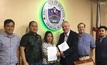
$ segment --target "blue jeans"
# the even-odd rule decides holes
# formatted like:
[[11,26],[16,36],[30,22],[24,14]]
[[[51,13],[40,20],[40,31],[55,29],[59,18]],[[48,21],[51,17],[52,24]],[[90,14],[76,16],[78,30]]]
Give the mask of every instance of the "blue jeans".
[[42,65],[42,62],[40,61],[36,62],[34,62],[31,64],[28,65]]
[[42,64],[45,65],[57,65],[54,63],[50,63],[48,64]]

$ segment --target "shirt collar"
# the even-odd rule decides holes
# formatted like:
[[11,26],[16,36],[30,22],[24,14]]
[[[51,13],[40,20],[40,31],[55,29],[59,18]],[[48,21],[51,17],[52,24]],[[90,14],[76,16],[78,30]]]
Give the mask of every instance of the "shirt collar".
[[107,36],[105,36],[99,39],[103,39]]
[[70,29],[67,34],[64,35],[69,36],[70,32]]
[[[9,37],[7,33],[4,31],[3,34],[5,37]],[[12,37],[14,37],[16,35],[13,33]]]
[[79,37],[81,37],[85,35],[87,33],[84,32],[81,36],[79,33]]
[[30,34],[36,35],[38,34],[31,31],[29,31]]

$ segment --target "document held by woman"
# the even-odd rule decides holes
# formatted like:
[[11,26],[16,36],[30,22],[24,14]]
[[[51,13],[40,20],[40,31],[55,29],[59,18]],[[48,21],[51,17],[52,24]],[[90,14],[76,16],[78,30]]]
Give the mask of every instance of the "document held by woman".
[[57,60],[57,48],[55,47],[49,47],[47,48],[48,50],[47,49],[48,55],[48,61],[52,61]]

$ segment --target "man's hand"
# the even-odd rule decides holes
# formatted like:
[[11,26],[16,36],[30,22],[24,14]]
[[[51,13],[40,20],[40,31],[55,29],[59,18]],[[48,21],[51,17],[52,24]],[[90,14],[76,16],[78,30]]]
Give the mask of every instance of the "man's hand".
[[24,62],[24,65],[30,65],[26,62]]
[[61,56],[64,58],[65,58],[63,51],[60,51]]
[[57,54],[55,55],[60,56],[60,52],[57,48]]

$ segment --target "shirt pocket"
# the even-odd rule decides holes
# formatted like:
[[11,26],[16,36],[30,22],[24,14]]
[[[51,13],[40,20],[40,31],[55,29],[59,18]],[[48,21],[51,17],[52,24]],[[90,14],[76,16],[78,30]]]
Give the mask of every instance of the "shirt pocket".
[[90,40],[88,39],[84,39],[84,43],[86,46],[90,46]]
[[2,41],[0,50],[5,50],[9,48],[10,46],[11,45],[7,42],[3,42]]

